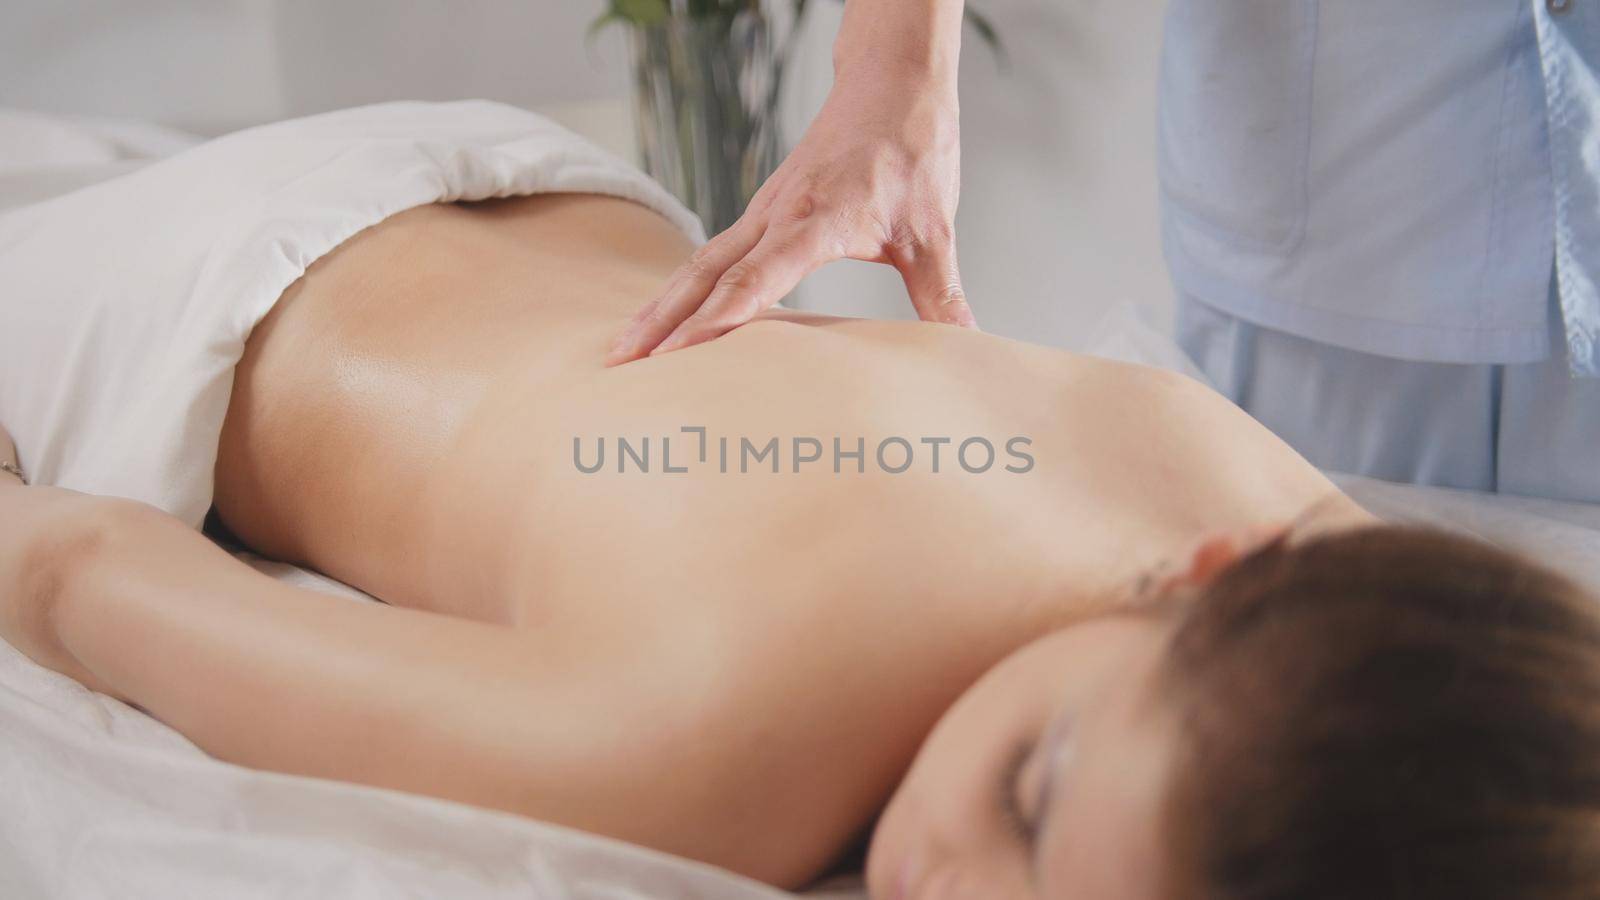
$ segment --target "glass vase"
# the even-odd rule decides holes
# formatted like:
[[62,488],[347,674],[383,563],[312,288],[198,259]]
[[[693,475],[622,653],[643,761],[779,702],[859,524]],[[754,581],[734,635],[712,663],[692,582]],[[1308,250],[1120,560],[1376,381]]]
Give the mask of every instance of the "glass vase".
[[640,152],[645,169],[699,216],[711,236],[735,223],[753,196],[781,161],[782,147],[777,109],[793,22],[762,8],[750,8],[736,14],[701,18],[677,14],[658,24],[631,28],[634,65],[634,108]]

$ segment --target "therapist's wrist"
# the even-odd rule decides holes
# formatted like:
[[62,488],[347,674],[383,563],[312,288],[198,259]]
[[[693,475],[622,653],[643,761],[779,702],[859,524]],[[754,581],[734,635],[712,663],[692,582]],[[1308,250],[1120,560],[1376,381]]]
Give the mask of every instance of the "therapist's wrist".
[[890,54],[869,52],[842,63],[836,61],[834,83],[836,89],[842,86],[847,89],[870,85],[872,89],[945,98],[954,103],[957,96],[957,83],[953,65],[948,71],[941,67],[917,61],[910,61]]
[[954,90],[959,62],[963,8],[962,0],[853,0],[846,4],[845,16],[833,47],[834,79],[869,79],[875,81],[891,80],[902,86],[928,90]]

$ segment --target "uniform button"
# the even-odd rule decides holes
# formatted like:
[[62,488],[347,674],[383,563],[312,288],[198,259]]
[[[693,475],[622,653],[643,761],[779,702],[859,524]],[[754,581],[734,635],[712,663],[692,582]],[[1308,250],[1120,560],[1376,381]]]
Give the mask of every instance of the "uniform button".
[[1571,10],[1576,0],[1546,0],[1546,5],[1549,12],[1553,14],[1560,15],[1567,13]]

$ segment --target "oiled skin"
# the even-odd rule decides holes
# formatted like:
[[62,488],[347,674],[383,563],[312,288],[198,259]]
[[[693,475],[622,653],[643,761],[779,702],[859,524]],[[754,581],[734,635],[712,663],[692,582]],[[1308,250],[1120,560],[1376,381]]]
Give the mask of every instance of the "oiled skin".
[[[601,363],[612,337],[693,248],[650,210],[607,197],[550,196],[469,206],[430,206],[402,214],[359,235],[312,267],[253,334],[238,374],[217,467],[217,507],[234,532],[262,553],[310,565],[389,602],[504,625],[527,635],[529,653],[557,656],[653,710],[636,732],[648,751],[678,760],[669,785],[634,784],[630,795],[577,810],[530,795],[504,806],[712,861],[781,884],[800,884],[822,871],[879,812],[934,720],[991,664],[1034,637],[1115,603],[1139,574],[1190,549],[1204,534],[1289,519],[1334,490],[1316,470],[1226,402],[1182,377],[940,326],[773,313],[710,344],[609,369]],[[672,435],[673,465],[692,463],[698,444],[681,427],[705,426],[712,437],[780,438],[782,473],[719,474],[715,458],[682,474],[661,473],[661,436]],[[988,437],[1002,452],[987,474],[962,472],[948,444],[933,475],[921,436]],[[914,444],[918,462],[906,474],[885,474],[871,458],[876,441],[898,434]],[[614,440],[652,436],[652,472],[617,474]],[[867,439],[866,474],[832,472],[831,438]],[[825,459],[791,473],[789,439],[819,437]],[[1031,438],[1032,472],[1006,472],[1005,440]],[[590,462],[599,436],[607,441],[607,467],[586,475],[573,464],[574,437]],[[410,677],[396,660],[396,691]]]

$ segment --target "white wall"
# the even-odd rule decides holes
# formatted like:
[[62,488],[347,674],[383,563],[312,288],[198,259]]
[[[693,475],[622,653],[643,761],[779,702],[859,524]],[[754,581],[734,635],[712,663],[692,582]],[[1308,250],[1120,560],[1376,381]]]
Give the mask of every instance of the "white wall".
[[[622,34],[612,30],[588,46],[583,37],[602,0],[15,0],[0,0],[0,106],[148,119],[206,133],[380,99],[484,96],[541,109],[618,149],[628,149],[627,56]],[[1009,49],[1011,67],[1003,72],[970,32],[961,73],[965,179],[957,232],[966,285],[981,324],[992,333],[1074,347],[1110,303],[1129,300],[1164,313],[1170,296],[1159,252],[1155,210],[1154,89],[1161,6],[1156,0],[968,0],[994,17]],[[908,316],[911,309],[893,271],[881,267],[846,262],[821,271],[803,286],[798,305],[854,314]],[[788,109],[794,135],[826,95],[831,72],[829,50],[840,7],[816,0]]]
[[526,106],[568,105],[623,97],[628,80],[622,33],[612,30],[587,45],[584,32],[603,6],[601,0],[111,0],[0,0],[0,105],[51,111],[141,118],[209,134],[277,119],[388,99],[443,99],[489,97]]

